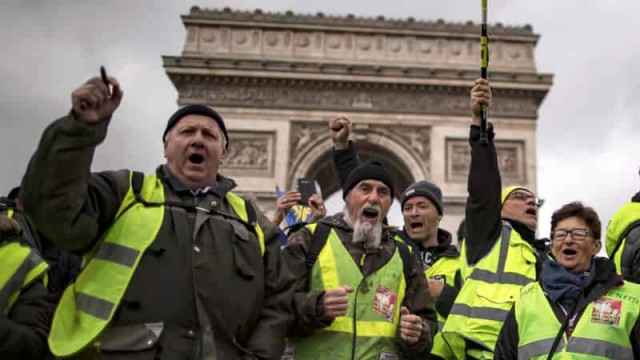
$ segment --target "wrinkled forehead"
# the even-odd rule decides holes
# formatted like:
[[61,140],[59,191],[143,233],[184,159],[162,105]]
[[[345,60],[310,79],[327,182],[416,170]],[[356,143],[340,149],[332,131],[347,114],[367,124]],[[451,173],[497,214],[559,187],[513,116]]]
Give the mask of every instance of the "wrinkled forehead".
[[366,179],[361,181],[356,184],[355,188],[362,186],[369,186],[378,190],[378,191],[387,189],[386,190],[388,193],[391,189],[383,182],[379,180],[371,179]]
[[174,127],[176,129],[187,127],[200,127],[218,131],[220,130],[218,123],[211,117],[199,114],[190,114],[180,118]]
[[349,192],[345,198],[345,203],[346,201],[347,205],[351,202],[351,197],[350,195],[360,187],[365,186],[367,186],[376,189],[378,192],[382,190],[386,190],[388,192],[390,191],[389,187],[383,182],[378,180],[372,179],[364,179],[366,180],[362,180],[355,185]]

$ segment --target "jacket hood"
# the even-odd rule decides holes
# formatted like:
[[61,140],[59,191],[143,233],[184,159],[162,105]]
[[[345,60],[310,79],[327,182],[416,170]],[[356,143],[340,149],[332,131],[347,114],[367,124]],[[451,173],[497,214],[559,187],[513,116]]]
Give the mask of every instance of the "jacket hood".
[[[451,233],[446,230],[439,228],[437,234],[438,245],[433,247],[433,253],[436,259],[438,259],[441,257],[456,257],[460,256],[460,251],[456,246],[452,244],[452,237]],[[404,228],[398,233],[405,242],[413,244],[422,252],[426,249],[422,244],[411,239],[410,238]]]

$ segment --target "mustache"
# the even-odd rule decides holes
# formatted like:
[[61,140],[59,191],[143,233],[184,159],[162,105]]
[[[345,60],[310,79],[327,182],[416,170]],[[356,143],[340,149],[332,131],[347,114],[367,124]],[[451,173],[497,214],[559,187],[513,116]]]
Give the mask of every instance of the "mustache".
[[378,213],[378,217],[380,217],[382,210],[381,206],[378,204],[365,203],[358,211],[358,216],[361,216],[365,210],[373,210],[377,212]]

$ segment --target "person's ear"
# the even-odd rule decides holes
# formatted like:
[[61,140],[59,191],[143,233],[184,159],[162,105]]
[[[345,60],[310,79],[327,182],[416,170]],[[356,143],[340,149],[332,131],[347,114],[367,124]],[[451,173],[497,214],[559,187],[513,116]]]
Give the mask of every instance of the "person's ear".
[[596,256],[600,251],[602,247],[602,244],[601,240],[595,240],[593,246],[593,256]]

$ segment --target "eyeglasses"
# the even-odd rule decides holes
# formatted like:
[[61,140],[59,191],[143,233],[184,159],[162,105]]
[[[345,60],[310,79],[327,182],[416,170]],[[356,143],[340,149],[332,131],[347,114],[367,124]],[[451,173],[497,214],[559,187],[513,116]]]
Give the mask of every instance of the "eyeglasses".
[[569,233],[574,240],[583,240],[587,238],[590,233],[589,229],[574,229],[570,230],[562,229],[557,229],[551,232],[551,236],[553,240],[564,240]]
[[535,200],[534,201],[534,205],[537,207],[541,207],[544,203],[544,199],[541,199],[534,196],[528,193],[522,192],[515,192],[511,194],[510,193],[509,197],[520,201],[527,202],[531,199]]

